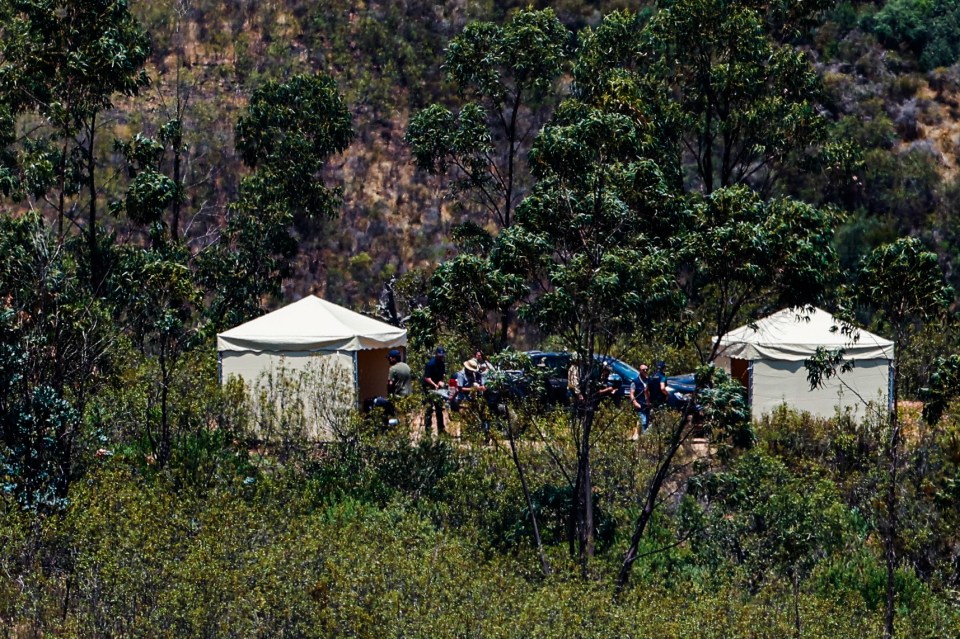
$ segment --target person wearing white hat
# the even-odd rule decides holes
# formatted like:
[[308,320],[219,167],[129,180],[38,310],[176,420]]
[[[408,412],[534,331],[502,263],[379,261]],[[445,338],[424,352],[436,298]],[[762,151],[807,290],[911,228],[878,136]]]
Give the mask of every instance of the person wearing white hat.
[[476,359],[471,358],[463,362],[463,369],[456,374],[458,392],[451,407],[457,409],[462,402],[467,400],[477,393],[481,393],[486,390],[483,384],[482,376],[479,363]]

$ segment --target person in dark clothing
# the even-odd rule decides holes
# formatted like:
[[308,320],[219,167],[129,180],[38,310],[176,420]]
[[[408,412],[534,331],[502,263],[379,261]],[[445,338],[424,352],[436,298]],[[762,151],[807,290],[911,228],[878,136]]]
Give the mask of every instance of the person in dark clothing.
[[639,368],[639,376],[632,382],[630,390],[630,397],[632,405],[637,412],[641,432],[646,432],[650,424],[651,402],[649,392],[649,386],[651,379],[648,375],[648,367],[642,364]]
[[421,382],[425,395],[425,408],[424,427],[426,433],[430,433],[432,429],[433,414],[436,413],[438,434],[445,433],[443,410],[444,401],[442,396],[436,392],[442,390],[446,384],[445,349],[441,346],[435,350],[435,356],[427,362]]
[[647,383],[649,391],[649,399],[652,406],[659,406],[665,403],[667,398],[666,379],[666,375],[665,371],[666,365],[662,360],[657,363],[657,371],[649,379]]
[[622,380],[619,375],[615,373],[609,364],[604,363],[601,370],[600,383],[598,394],[600,400],[611,400],[618,408],[620,405]]

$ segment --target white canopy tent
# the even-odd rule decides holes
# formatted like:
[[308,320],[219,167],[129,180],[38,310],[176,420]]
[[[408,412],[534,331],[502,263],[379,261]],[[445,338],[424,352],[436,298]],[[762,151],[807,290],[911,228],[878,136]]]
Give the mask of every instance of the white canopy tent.
[[[809,310],[787,308],[759,321],[753,326],[747,325],[730,332],[720,340],[721,354],[717,362],[747,386],[754,419],[771,413],[781,404],[822,417],[833,417],[838,409],[851,410],[860,415],[865,413],[865,401],[888,407],[891,395],[890,390],[894,343],[862,329],[841,330],[842,324],[829,313],[820,309]],[[826,381],[822,387],[811,391],[804,361],[813,356],[820,346],[828,350],[844,349],[844,361],[854,364],[852,369]]]
[[329,438],[333,421],[342,418],[348,409],[357,407],[362,401],[387,394],[388,354],[390,349],[406,347],[407,331],[374,319],[313,296],[308,297],[219,334],[217,340],[221,382],[226,383],[230,377],[239,377],[262,398],[272,402],[290,401],[291,392],[281,392],[280,375],[288,387],[294,382],[293,398],[302,400],[305,412],[310,414],[316,425],[313,435],[323,439]]

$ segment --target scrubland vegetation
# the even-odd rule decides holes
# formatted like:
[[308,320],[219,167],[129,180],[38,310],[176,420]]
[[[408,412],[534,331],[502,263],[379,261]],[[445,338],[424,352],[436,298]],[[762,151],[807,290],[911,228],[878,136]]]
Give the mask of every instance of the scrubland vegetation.
[[[0,632],[7,637],[257,636],[960,637],[960,420],[960,337],[955,316],[959,17],[949,1],[827,2],[680,0],[660,4],[563,1],[545,9],[500,2],[121,2],[114,0],[0,0]],[[441,342],[455,363],[481,347],[497,362],[537,374],[517,351],[531,343],[636,362],[666,359],[675,370],[696,370],[696,390],[685,410],[657,412],[651,432],[638,437],[632,413],[598,401],[598,379],[581,363],[584,401],[576,410],[510,398],[501,411],[460,413],[457,439],[417,436],[420,396],[401,401],[399,426],[386,428],[378,415],[337,415],[333,442],[311,441],[311,407],[274,400],[250,406],[244,388],[218,384],[214,335],[311,290],[407,327],[414,371]],[[714,366],[716,337],[779,308],[817,305],[896,340],[892,404],[820,421],[784,410],[753,424],[742,386]],[[844,351],[822,352],[807,362],[812,382],[844,373]],[[266,397],[300,397],[276,378]],[[326,381],[315,387],[315,398],[345,392]]]

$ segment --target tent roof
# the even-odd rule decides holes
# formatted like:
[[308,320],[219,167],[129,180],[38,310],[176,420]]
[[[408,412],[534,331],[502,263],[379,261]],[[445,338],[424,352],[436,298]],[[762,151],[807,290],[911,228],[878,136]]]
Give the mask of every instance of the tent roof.
[[299,351],[352,351],[406,346],[407,338],[406,331],[311,295],[218,335],[217,340],[218,351],[252,351],[256,352]]
[[732,331],[721,339],[721,354],[729,357],[750,360],[764,359],[794,361],[804,360],[815,354],[818,347],[834,350],[844,348],[848,359],[893,359],[894,347],[893,342],[853,326],[854,334],[847,334],[840,328],[844,325],[829,313],[820,309],[787,308],[757,322],[755,328],[746,325]]

